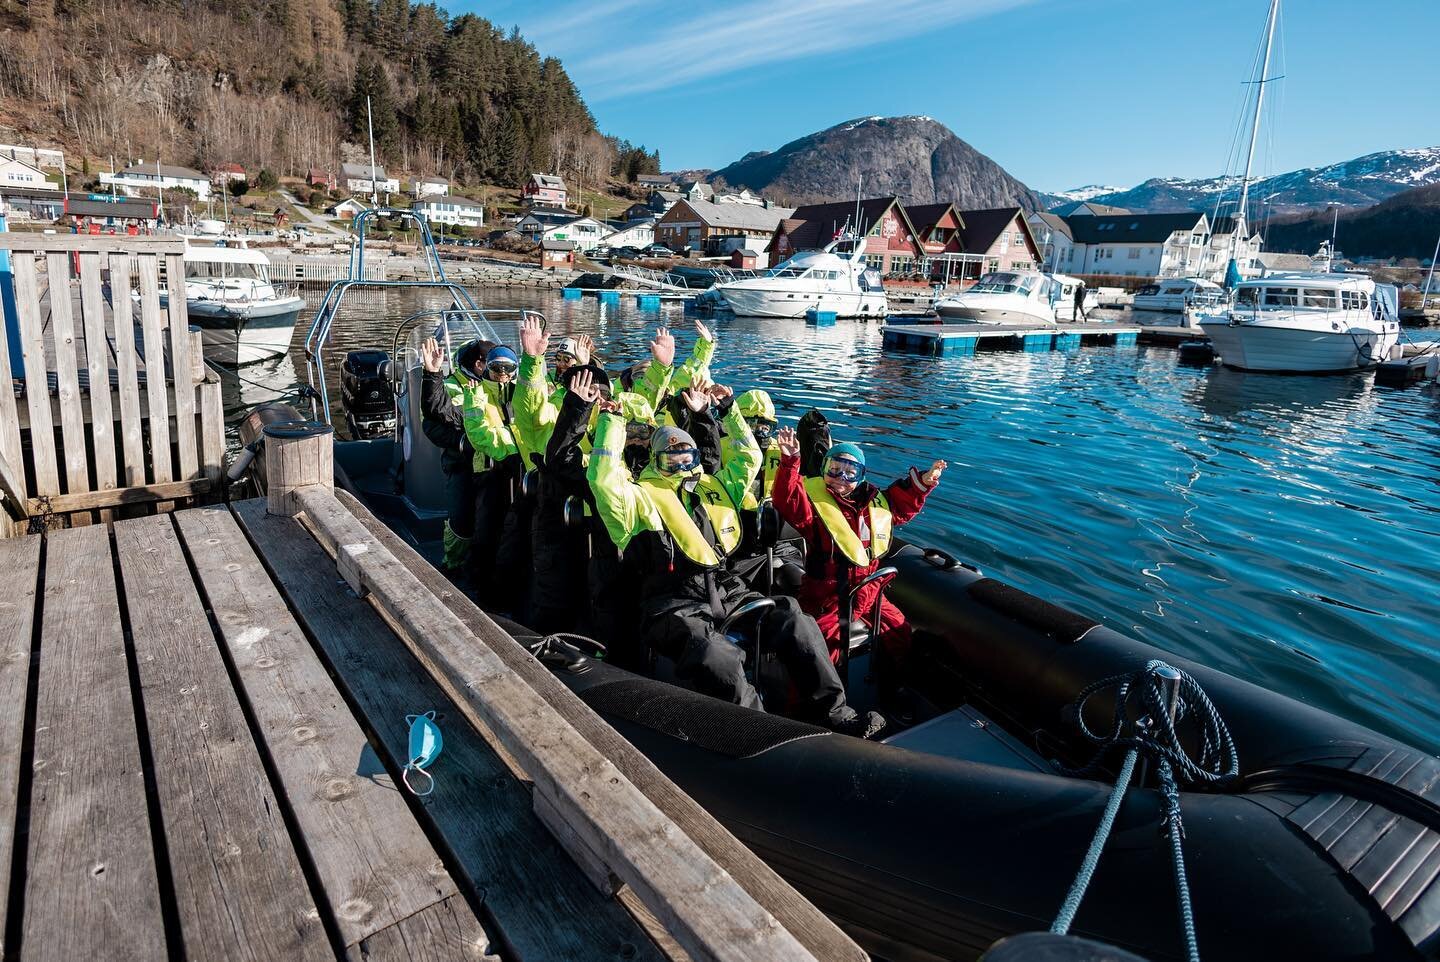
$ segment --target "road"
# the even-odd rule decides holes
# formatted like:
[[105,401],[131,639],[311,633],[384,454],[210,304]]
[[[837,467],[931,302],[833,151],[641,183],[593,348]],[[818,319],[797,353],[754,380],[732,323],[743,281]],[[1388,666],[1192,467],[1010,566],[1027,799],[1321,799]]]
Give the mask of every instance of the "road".
[[297,198],[287,190],[281,189],[279,193],[307,222],[306,226],[329,234],[348,237],[348,231],[337,227],[328,219],[314,213],[299,202]]

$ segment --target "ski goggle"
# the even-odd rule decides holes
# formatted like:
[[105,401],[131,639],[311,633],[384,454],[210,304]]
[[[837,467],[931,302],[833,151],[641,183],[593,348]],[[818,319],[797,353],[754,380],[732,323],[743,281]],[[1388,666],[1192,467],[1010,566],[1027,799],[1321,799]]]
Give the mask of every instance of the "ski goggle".
[[564,351],[557,351],[555,354],[555,360],[557,364],[571,364],[576,363],[578,359],[571,353]]
[[762,418],[748,418],[747,421],[757,441],[765,441],[773,437],[777,426],[777,422]]
[[664,473],[677,473],[689,471],[699,466],[699,449],[692,447],[667,449],[654,455],[657,468]]
[[656,427],[651,423],[640,421],[629,421],[626,425],[626,443],[643,443],[648,444]]
[[486,368],[490,374],[498,376],[505,376],[512,375],[518,370],[518,365],[513,362],[506,360],[498,360],[487,363]]
[[859,482],[865,476],[865,467],[851,460],[843,458],[831,458],[826,461],[824,471],[825,477],[853,483]]

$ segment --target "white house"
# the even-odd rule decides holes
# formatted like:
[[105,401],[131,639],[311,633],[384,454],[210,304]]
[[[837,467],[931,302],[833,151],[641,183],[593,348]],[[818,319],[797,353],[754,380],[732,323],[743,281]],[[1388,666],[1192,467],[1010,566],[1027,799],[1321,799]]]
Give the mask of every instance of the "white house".
[[1230,259],[1234,255],[1242,277],[1260,276],[1265,266],[1259,257],[1263,240],[1261,232],[1250,233],[1245,217],[1223,215],[1216,218],[1212,226],[1204,263],[1200,269],[1200,275],[1216,281],[1222,281],[1227,270]]
[[429,196],[448,196],[450,189],[450,185],[447,179],[440,177],[415,178],[412,187],[412,194],[417,200]]
[[340,201],[326,209],[325,213],[342,220],[351,220],[370,207],[352,197]]
[[341,167],[341,180],[352,194],[367,195],[374,193],[398,193],[400,188],[399,181],[387,175],[383,166],[376,165],[343,163]]
[[59,185],[50,182],[39,168],[21,160],[0,156],[0,187],[22,187],[34,189],[60,191]]
[[57,149],[24,147],[26,146],[0,144],[0,157],[19,160],[31,166],[43,169],[47,168],[59,170],[63,168],[63,152]]
[[541,242],[546,240],[573,241],[581,251],[588,252],[598,246],[603,238],[611,232],[611,228],[593,217],[578,217],[572,214],[564,219],[547,213],[539,215],[532,213],[521,219],[517,225],[517,231],[534,241]]
[[604,235],[600,240],[611,248],[628,247],[646,248],[655,242],[655,218],[610,224],[611,233]]
[[485,223],[483,205],[467,198],[458,196],[447,196],[417,200],[410,205],[412,210],[424,215],[431,225],[446,224],[471,228],[483,227]]
[[209,199],[211,191],[211,181],[207,176],[190,168],[144,161],[133,164],[118,173],[100,173],[100,183],[110,186],[127,196],[133,196],[139,191],[149,192],[167,189],[182,188],[193,191],[199,200]]
[[1032,212],[1026,218],[1033,236],[1040,250],[1040,265],[1042,270],[1062,272],[1073,262],[1073,254],[1074,240],[1069,226],[1063,217],[1049,212]]
[[1141,214],[1073,215],[1064,218],[1074,244],[1055,267],[1060,273],[1152,278],[1197,276],[1204,269],[1211,227],[1205,213],[1192,211],[1180,213]]

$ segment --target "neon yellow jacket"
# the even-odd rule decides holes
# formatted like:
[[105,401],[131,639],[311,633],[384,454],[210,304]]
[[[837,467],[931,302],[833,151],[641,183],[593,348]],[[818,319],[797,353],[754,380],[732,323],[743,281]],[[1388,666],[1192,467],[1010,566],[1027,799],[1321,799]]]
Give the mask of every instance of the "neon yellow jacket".
[[715,353],[716,343],[713,339],[697,338],[690,356],[677,368],[652,362],[646,369],[641,380],[634,385],[634,390],[646,398],[663,423],[673,423],[662,411],[663,400],[670,395],[688,388],[697,377],[709,379],[709,366]]
[[[659,512],[648,493],[632,480],[623,458],[625,438],[625,418],[605,413],[599,420],[595,447],[591,453],[587,476],[600,517],[617,548],[623,551],[633,538],[646,531],[664,532],[664,525]],[[761,453],[745,420],[732,408],[724,420],[724,427],[734,440],[734,454],[715,476],[735,504],[739,505],[762,467]],[[676,489],[689,474],[702,473],[699,468],[687,474],[663,475],[650,464],[641,474],[642,478],[657,479]]]
[[505,386],[487,378],[478,382],[480,390],[466,394],[463,411],[463,420],[467,436],[475,450],[474,470],[479,473],[515,454],[520,453],[526,469],[533,467],[532,455],[537,451],[533,432],[526,431],[515,411],[515,399],[506,397]]

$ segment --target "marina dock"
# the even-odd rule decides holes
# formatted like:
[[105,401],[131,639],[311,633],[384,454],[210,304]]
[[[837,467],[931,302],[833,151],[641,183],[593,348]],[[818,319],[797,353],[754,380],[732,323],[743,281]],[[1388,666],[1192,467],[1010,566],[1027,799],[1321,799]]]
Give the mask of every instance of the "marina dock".
[[1044,327],[1021,325],[1000,325],[914,323],[910,324],[886,324],[883,336],[884,349],[938,356],[968,356],[980,351],[1005,350],[1036,352],[1074,349],[1083,346],[1131,346],[1136,344],[1141,328],[1111,324],[1068,324],[1057,327]]
[[[154,260],[173,254],[162,242],[0,234],[15,261],[21,356],[0,340],[0,384],[26,388],[0,391],[0,561],[11,585],[0,604],[0,875],[9,885],[0,900],[0,951],[9,959],[631,959],[864,960],[862,950],[636,751],[532,655],[524,629],[492,620],[344,491],[335,491],[328,426],[272,425],[264,444],[267,498],[221,503],[220,466],[204,445],[221,413],[202,402],[210,381],[192,348],[182,295],[160,311]],[[412,766],[411,719],[432,711],[444,748],[424,772]],[[102,274],[121,292],[130,256],[141,257],[138,349],[129,297],[97,298]],[[70,318],[68,290],[79,287],[82,317]],[[143,409],[136,369],[148,371]]]

